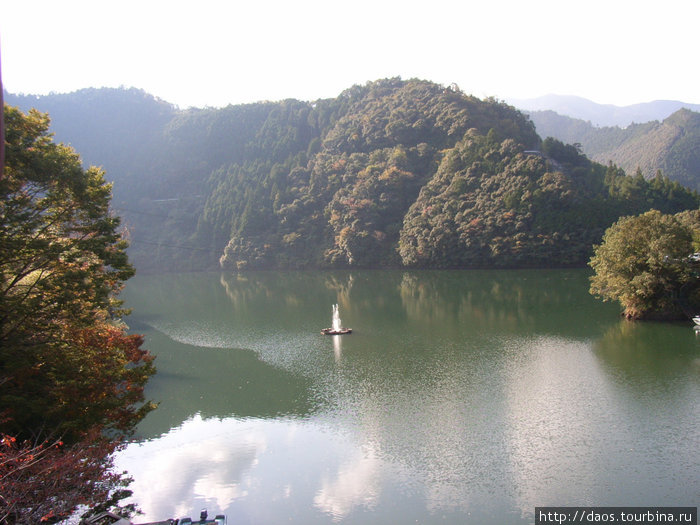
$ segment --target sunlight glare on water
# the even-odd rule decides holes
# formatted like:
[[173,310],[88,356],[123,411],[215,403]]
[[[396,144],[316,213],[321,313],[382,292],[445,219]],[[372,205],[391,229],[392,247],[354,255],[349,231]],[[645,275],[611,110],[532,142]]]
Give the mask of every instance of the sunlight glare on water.
[[[201,507],[228,514],[230,522],[255,524],[294,521],[306,523],[532,523],[534,506],[577,505],[641,506],[691,505],[700,491],[700,375],[692,363],[698,359],[700,343],[688,327],[657,325],[632,326],[617,319],[617,310],[588,296],[585,272],[549,272],[378,272],[152,276],[126,291],[127,305],[134,309],[132,329],[146,334],[146,346],[157,354],[158,375],[149,383],[147,395],[162,404],[141,423],[137,439],[117,459],[118,467],[127,469],[135,479],[131,487],[147,521],[195,515]],[[322,337],[318,331],[328,324],[328,305],[339,305],[353,335]]]

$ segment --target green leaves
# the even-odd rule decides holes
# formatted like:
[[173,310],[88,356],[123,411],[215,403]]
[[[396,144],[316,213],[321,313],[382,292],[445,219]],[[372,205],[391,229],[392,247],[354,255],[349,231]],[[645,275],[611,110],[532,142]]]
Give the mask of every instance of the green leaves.
[[[92,397],[78,393],[61,397],[58,393],[77,381],[127,410],[140,399],[145,381],[153,372],[148,354],[144,352],[133,362],[124,359],[124,353],[134,355],[141,342],[126,338],[120,344],[116,342],[123,329],[110,326],[121,313],[116,295],[133,272],[126,255],[126,244],[118,233],[119,219],[110,215],[111,186],[105,183],[103,171],[96,168],[82,169],[77,154],[69,148],[52,142],[48,129],[48,116],[32,111],[27,115],[6,106],[8,152],[4,177],[0,182],[0,412],[11,418],[5,426],[20,434],[29,435],[42,429],[76,437],[82,430],[97,425],[104,429],[112,427],[113,414]],[[74,405],[91,399],[92,409],[74,412]],[[97,330],[97,335],[89,340],[75,336],[85,330]],[[124,388],[138,392],[136,397],[117,395]],[[92,351],[104,344],[107,349],[98,357]],[[144,373],[143,377],[135,378],[132,366]],[[132,412],[131,425],[142,416]],[[80,416],[92,411],[102,415],[87,417]],[[118,424],[119,431],[127,431],[128,425]]]
[[142,348],[143,338],[126,334],[117,317],[122,313],[116,294],[133,272],[126,255],[126,243],[118,233],[119,219],[110,215],[111,186],[106,184],[101,169],[82,170],[78,156],[68,147],[54,144],[48,132],[48,116],[32,111],[27,115],[5,106],[7,155],[5,172],[0,182],[0,495],[0,521],[11,523],[56,522],[69,516],[78,505],[115,504],[111,498],[128,482],[119,474],[112,473],[111,453],[154,406],[144,400],[144,385],[155,372],[152,356]]
[[681,296],[681,289],[687,294],[698,286],[698,273],[687,257],[693,253],[693,236],[699,233],[692,228],[682,223],[688,219],[663,214],[654,209],[641,215],[622,218],[607,230],[600,245],[595,247],[595,252],[589,263],[596,273],[591,279],[591,293],[605,300],[619,301],[627,318],[683,318],[684,307],[691,306],[684,302],[686,298]]
[[[467,148],[455,148],[465,134],[480,137],[489,132],[487,148],[493,146],[509,152],[521,149],[519,143],[534,145],[539,141],[532,125],[522,114],[494,100],[482,101],[432,83],[416,80],[387,79],[355,87],[334,100],[320,102],[309,115],[310,119],[327,125],[318,131],[322,139],[313,158],[285,161],[283,172],[269,162],[262,170],[245,169],[245,164],[232,165],[227,176],[217,173],[217,188],[207,202],[205,216],[229,216],[232,224],[232,237],[221,260],[224,268],[310,266],[399,266],[399,233],[404,226],[406,215],[424,185],[434,175],[443,155],[450,155],[460,165],[467,161],[459,155],[466,152],[487,163],[480,151]],[[337,107],[336,118],[322,121],[314,117]],[[300,242],[288,243],[290,233],[305,240],[303,253],[299,250]],[[458,194],[463,194],[472,183],[468,181],[452,188]],[[509,137],[511,141],[498,141],[500,136]],[[242,177],[237,170],[244,170],[247,175]],[[451,176],[451,171],[445,168],[445,176]]]

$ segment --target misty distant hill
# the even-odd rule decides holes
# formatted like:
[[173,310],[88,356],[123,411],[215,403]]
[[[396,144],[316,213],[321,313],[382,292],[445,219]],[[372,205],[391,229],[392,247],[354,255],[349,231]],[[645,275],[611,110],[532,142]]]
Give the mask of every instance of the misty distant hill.
[[71,145],[81,156],[84,164],[102,166],[109,169],[108,176],[130,171],[148,157],[156,142],[160,140],[164,126],[174,117],[177,111],[174,106],[137,88],[86,88],[71,93],[42,95],[20,95],[4,92],[4,100],[6,104],[18,107],[25,112],[32,108],[48,113],[51,119],[51,130],[55,135],[56,141]]
[[700,111],[700,105],[670,100],[660,100],[620,107],[608,104],[599,104],[581,97],[574,96],[550,95],[529,99],[508,99],[507,102],[517,108],[527,112],[553,111],[561,115],[589,122],[595,126],[612,126],[625,127],[633,123],[643,123],[656,120],[663,120],[680,109],[684,108],[696,112]]
[[553,137],[567,144],[580,144],[583,151],[589,158],[604,164],[612,162],[631,175],[639,169],[646,179],[650,179],[660,170],[663,174],[687,187],[700,191],[700,113],[681,108],[663,119],[629,125],[624,128],[615,126],[598,127],[588,122],[561,115],[553,111],[537,111],[530,113],[530,117],[541,137]]

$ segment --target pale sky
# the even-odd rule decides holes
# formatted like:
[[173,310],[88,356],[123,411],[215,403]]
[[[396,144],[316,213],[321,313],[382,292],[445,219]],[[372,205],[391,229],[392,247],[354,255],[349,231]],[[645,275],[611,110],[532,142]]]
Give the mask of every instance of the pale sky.
[[418,3],[405,0],[187,0],[0,0],[0,45],[3,85],[12,93],[39,94],[69,92],[88,87],[137,87],[182,108],[212,106],[294,98],[308,101],[335,96],[351,86],[386,77],[419,78],[447,85],[455,82],[464,92],[478,97],[529,98],[547,94],[578,95],[600,103],[625,105],[664,98],[700,104],[700,0],[669,0],[649,2],[642,0],[427,0]]

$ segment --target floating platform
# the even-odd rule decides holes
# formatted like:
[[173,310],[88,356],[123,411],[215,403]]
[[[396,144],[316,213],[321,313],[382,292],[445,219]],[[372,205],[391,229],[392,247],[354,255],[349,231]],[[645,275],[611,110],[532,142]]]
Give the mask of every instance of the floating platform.
[[325,328],[321,330],[321,334],[326,335],[344,335],[353,333],[351,328],[343,328],[336,330],[332,328]]

